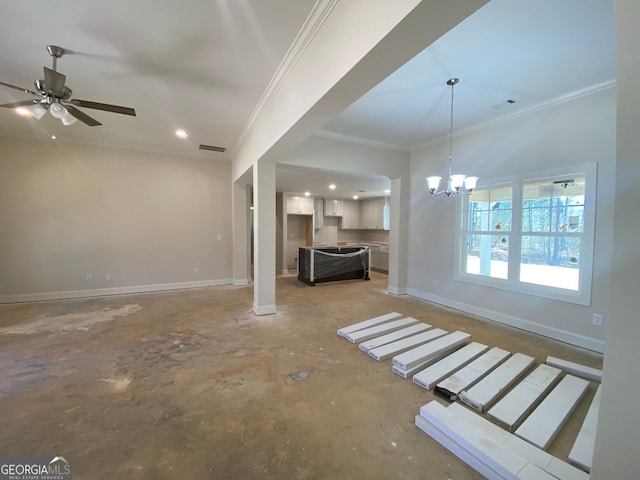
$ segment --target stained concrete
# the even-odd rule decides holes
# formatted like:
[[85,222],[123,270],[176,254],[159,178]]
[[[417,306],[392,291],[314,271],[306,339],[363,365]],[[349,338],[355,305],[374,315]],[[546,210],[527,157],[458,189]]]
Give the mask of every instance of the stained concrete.
[[[483,478],[416,428],[412,421],[420,406],[437,397],[391,372],[391,360],[378,363],[335,333],[338,328],[394,310],[448,331],[461,330],[472,334],[472,340],[534,356],[541,363],[549,354],[601,369],[601,355],[452,311],[408,296],[395,296],[385,293],[386,276],[374,272],[371,282],[351,281],[306,286],[291,276],[277,279],[278,314],[256,317],[251,309],[253,295],[251,287],[222,287],[74,300],[0,305],[0,455],[63,455],[72,462],[74,478],[79,479],[457,479]],[[593,386],[549,450],[565,460],[595,391]]]

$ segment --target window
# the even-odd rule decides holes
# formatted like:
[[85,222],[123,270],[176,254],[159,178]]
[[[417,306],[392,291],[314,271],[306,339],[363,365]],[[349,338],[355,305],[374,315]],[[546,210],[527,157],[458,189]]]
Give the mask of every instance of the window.
[[479,187],[469,196],[464,197],[460,211],[460,246],[456,260],[456,279],[586,305],[590,304],[595,210],[596,165],[583,165],[576,170],[546,172],[531,179],[516,179]]

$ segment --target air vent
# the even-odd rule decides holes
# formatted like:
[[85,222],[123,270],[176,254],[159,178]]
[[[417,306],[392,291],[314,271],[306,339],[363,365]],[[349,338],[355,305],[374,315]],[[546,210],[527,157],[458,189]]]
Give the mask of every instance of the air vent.
[[503,102],[493,105],[492,108],[497,110],[514,104],[518,101],[514,99],[508,99]]
[[223,147],[216,146],[210,145],[200,144],[198,149],[205,150],[219,152],[225,152],[227,148]]

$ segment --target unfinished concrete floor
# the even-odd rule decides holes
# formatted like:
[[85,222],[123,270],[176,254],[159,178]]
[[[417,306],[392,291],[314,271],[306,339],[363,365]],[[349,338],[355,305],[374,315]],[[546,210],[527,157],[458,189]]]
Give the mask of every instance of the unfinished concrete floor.
[[[277,279],[278,314],[258,317],[252,313],[253,288],[229,286],[167,292],[21,304],[0,305],[0,455],[62,455],[72,460],[74,479],[463,479],[483,478],[416,428],[412,422],[420,406],[436,397],[391,372],[391,360],[378,363],[335,334],[339,327],[395,310],[446,330],[467,330],[475,341],[531,355],[542,361],[550,354],[595,367],[602,367],[600,355],[454,312],[408,296],[398,297],[386,293],[386,276],[374,273],[372,282],[352,281],[306,286],[291,276]],[[565,460],[593,394],[593,387],[549,450]]]

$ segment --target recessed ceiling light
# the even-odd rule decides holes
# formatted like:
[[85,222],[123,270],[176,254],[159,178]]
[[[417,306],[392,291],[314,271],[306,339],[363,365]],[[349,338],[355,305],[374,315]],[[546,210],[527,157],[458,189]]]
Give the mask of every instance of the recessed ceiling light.
[[310,192],[309,191],[305,191],[304,194],[307,198],[308,197],[310,196]]
[[329,187],[330,190],[334,190],[336,189],[336,185],[334,184],[330,184]]
[[357,200],[359,198],[358,195],[353,195],[352,199],[353,198],[355,200]]
[[188,133],[183,129],[177,129],[174,134],[180,138],[184,138],[183,139],[188,137]]

